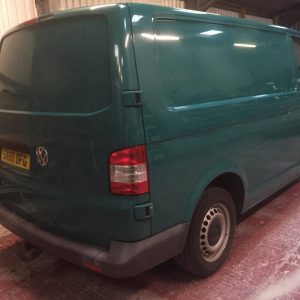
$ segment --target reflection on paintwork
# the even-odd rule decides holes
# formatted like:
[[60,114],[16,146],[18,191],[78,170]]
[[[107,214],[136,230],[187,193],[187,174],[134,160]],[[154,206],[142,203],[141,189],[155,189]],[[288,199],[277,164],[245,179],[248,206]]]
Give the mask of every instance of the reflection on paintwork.
[[276,28],[285,29],[286,29],[288,28],[284,26],[274,25],[269,25]]
[[185,9],[176,9],[176,11],[188,13],[198,14],[205,15],[218,15],[220,14],[212,13],[208,12],[200,11]]
[[141,33],[141,36],[148,39],[155,40],[172,41],[177,41],[181,38],[180,37],[173,35],[160,35],[145,33]]
[[258,95],[252,96],[255,98],[263,98],[269,96],[268,94],[261,94],[263,95]]
[[119,52],[118,45],[115,45],[114,48],[115,57],[116,57],[118,61],[119,59]]
[[136,23],[142,19],[144,17],[141,15],[133,15],[132,20],[133,23]]
[[202,32],[199,34],[209,36],[217,35],[223,33],[223,31],[213,30],[209,30],[207,31]]
[[125,40],[125,48],[129,47],[128,46],[129,38],[129,34],[127,34]]
[[117,67],[118,67],[118,71],[120,78],[121,81],[123,81],[123,77],[122,73],[120,60],[119,51],[118,45],[114,45],[114,51],[116,59]]
[[284,92],[278,92],[280,93],[258,95],[245,97],[220,100],[216,101],[210,101],[191,105],[173,106],[169,105],[167,109],[171,112],[188,111],[188,110],[192,111],[193,110],[206,108],[213,107],[230,105],[244,103],[253,101],[253,98],[258,99],[264,99],[268,100],[270,97],[274,97],[276,99],[280,99],[280,97],[284,98],[285,97],[291,98],[293,97],[297,97],[297,93],[293,92],[288,93]]
[[237,47],[252,48],[256,48],[256,45],[255,44],[251,44],[239,43],[234,43],[234,46]]

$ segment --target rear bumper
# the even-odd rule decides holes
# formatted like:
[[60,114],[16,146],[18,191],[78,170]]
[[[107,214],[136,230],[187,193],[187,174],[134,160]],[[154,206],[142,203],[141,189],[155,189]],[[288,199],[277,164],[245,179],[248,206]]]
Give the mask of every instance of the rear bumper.
[[179,224],[149,238],[136,242],[129,242],[111,241],[110,248],[106,249],[68,239],[64,237],[53,234],[22,218],[11,211],[0,203],[0,223],[9,230],[21,237],[25,240],[40,248],[45,249],[54,255],[76,264],[86,266],[92,266],[100,272],[110,277],[119,278],[132,277],[181,253],[184,247],[189,227],[189,224]]

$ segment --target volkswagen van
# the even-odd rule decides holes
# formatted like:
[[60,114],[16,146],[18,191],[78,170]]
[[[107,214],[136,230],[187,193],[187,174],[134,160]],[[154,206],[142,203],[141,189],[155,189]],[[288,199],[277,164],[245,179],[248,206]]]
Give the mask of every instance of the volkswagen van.
[[0,179],[0,223],[32,245],[77,264],[112,277],[127,277],[134,276],[174,257],[185,271],[200,277],[211,275],[223,264],[230,251],[237,217],[242,214],[298,177],[300,153],[300,102],[299,79],[300,49],[299,32],[285,28],[195,11],[139,4],[115,4],[62,11],[23,23],[2,36],[0,47]]

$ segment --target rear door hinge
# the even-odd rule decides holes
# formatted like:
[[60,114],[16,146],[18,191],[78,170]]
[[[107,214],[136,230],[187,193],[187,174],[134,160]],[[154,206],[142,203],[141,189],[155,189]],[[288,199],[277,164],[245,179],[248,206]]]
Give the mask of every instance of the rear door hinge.
[[141,105],[141,97],[142,91],[138,90],[135,90],[131,91],[123,91],[122,94],[122,105],[125,107],[140,107]]

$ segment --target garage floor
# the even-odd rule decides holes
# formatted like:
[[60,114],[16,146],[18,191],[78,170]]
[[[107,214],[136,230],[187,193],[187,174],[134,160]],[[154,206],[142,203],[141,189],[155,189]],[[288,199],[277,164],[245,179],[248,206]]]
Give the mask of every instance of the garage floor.
[[193,278],[177,269],[174,262],[170,261],[132,279],[120,280],[113,280],[78,267],[44,253],[34,261],[29,263],[23,263],[17,258],[15,242],[18,238],[0,226],[0,299],[111,299],[218,299],[300,299],[300,182],[297,182],[278,194],[260,208],[247,217],[238,225],[236,237],[231,257],[219,272],[208,279],[202,280]]

